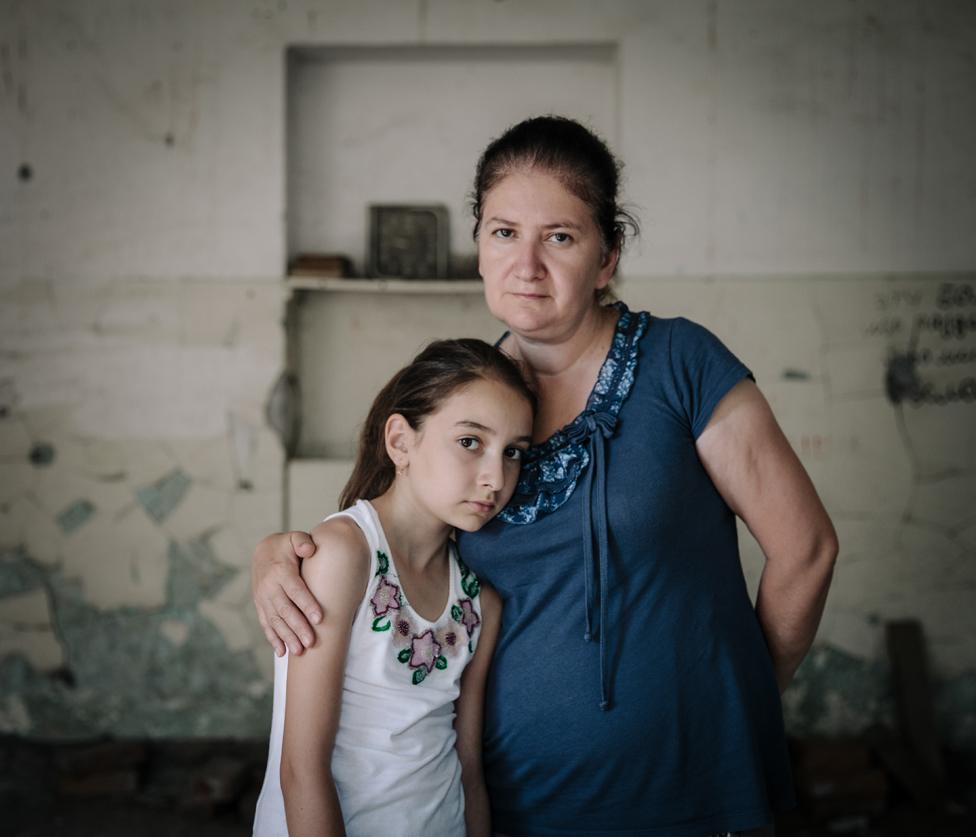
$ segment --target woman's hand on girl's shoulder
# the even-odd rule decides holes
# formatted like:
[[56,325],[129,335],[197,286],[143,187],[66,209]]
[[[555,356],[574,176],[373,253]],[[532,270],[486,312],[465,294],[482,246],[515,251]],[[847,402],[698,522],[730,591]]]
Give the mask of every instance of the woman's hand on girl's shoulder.
[[312,625],[321,621],[322,613],[320,605],[309,591],[300,575],[300,562],[316,552],[313,540],[309,533],[294,531],[269,535],[256,546],[252,559],[252,596],[259,620],[268,642],[272,645],[277,656],[284,655],[286,647],[294,654],[299,654],[313,642]]

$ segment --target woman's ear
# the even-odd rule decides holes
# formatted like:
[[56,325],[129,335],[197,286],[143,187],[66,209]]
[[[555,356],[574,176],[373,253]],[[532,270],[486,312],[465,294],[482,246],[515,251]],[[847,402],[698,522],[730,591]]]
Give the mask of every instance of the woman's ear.
[[600,273],[596,285],[597,291],[605,288],[610,282],[614,275],[621,252],[619,247],[615,247],[607,253],[601,265]]
[[405,417],[398,413],[394,413],[387,419],[384,430],[385,445],[387,454],[393,463],[397,473],[402,473],[409,464],[409,453],[412,448],[416,434]]

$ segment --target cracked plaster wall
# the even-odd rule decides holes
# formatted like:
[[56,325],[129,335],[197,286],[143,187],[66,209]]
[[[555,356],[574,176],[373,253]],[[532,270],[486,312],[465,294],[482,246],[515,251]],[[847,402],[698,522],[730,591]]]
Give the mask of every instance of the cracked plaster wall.
[[[285,261],[285,46],[610,44],[615,52],[613,143],[626,161],[626,192],[644,222],[644,235],[625,260],[624,298],[662,314],[682,313],[708,324],[750,363],[839,526],[843,552],[820,640],[785,702],[794,731],[847,732],[892,715],[880,634],[884,618],[920,617],[930,641],[939,717],[947,740],[976,747],[974,499],[974,329],[946,335],[946,315],[972,317],[973,278],[976,218],[976,102],[972,96],[976,11],[963,0],[792,4],[739,0],[585,2],[465,0],[116,3],[0,0],[0,437],[0,730],[43,736],[265,734],[270,658],[248,604],[246,563],[254,541],[281,524],[283,454],[265,419],[264,405],[284,364],[282,268]],[[745,571],[754,584],[760,558],[743,532]],[[469,183],[443,179],[452,205]],[[478,102],[459,102],[448,113],[455,120]],[[932,274],[927,278],[878,279],[906,271]]]
[[210,735],[261,729],[266,702],[269,656],[249,605],[248,559],[255,540],[280,526],[282,450],[276,435],[265,425],[263,402],[282,364],[281,289],[270,283],[145,281],[89,287],[32,282],[0,292],[0,341],[5,397],[0,409],[0,723],[7,730],[55,737],[109,732],[120,735]]

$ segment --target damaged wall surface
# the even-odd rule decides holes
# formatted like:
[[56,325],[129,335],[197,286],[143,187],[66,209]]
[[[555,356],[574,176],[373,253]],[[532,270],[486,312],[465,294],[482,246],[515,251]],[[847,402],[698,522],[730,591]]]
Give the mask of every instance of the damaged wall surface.
[[[0,0],[0,397],[0,730],[38,736],[267,734],[271,657],[249,604],[247,564],[255,541],[284,522],[284,453],[266,410],[286,367],[284,270],[290,242],[286,49],[449,47],[454,62],[466,46],[558,47],[563,61],[577,44],[598,53],[611,94],[598,110],[610,143],[625,161],[625,196],[644,223],[643,237],[624,258],[621,297],[661,315],[686,315],[711,327],[751,366],[837,524],[843,549],[819,642],[784,700],[793,731],[853,732],[892,714],[881,632],[886,618],[917,617],[929,638],[941,731],[955,745],[976,748],[976,660],[973,647],[976,577],[976,403],[976,187],[975,6],[965,1],[772,3],[761,0],[622,0],[615,2],[421,0],[387,3],[317,0],[126,3]],[[475,160],[450,128],[480,107],[469,79],[466,100],[446,102],[429,195],[460,212]],[[416,133],[410,107],[374,131],[387,159]],[[745,573],[754,585],[762,558],[743,530]],[[340,125],[334,159],[363,139]],[[582,100],[573,116],[593,122],[597,109]],[[384,183],[343,184],[382,197]],[[411,151],[410,169],[424,168],[423,152]]]
[[282,450],[277,436],[267,426],[263,402],[282,366],[281,288],[269,283],[141,281],[86,288],[29,281],[0,292],[0,352],[4,358],[0,430],[0,726],[7,731],[65,737],[107,732],[122,735],[210,735],[260,729],[264,722],[269,656],[250,609],[248,558],[256,540],[280,526]]

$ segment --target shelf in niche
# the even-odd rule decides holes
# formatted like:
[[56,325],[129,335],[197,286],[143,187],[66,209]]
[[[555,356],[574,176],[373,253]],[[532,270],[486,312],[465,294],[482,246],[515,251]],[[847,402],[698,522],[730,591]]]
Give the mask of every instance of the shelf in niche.
[[301,276],[290,276],[285,278],[287,287],[292,290],[338,293],[416,294],[483,294],[483,282],[478,279],[419,279],[415,280],[389,279],[330,278]]

